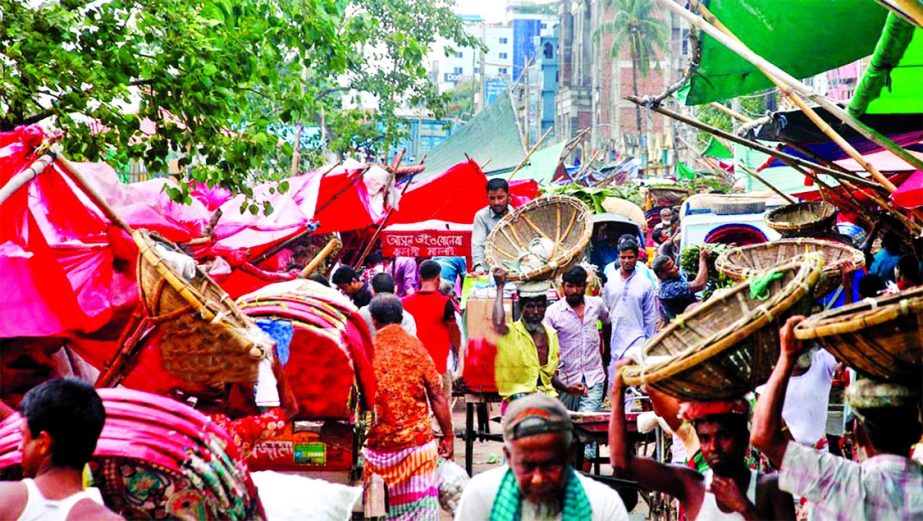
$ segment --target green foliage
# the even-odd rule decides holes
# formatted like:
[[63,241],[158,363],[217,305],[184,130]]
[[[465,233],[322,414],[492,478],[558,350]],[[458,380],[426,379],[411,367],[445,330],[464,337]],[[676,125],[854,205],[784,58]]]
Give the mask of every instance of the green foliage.
[[[715,290],[729,287],[734,285],[734,282],[718,271],[715,266],[715,261],[720,254],[731,249],[731,247],[721,244],[709,244],[705,246],[709,251],[708,260],[708,278],[703,293],[703,300],[708,300]],[[688,276],[693,276],[698,273],[699,265],[699,253],[703,245],[692,245],[683,248],[679,258],[679,265]]]
[[609,188],[587,187],[575,184],[567,184],[569,185],[556,186],[545,189],[545,192],[549,194],[566,195],[575,197],[583,202],[595,213],[604,213],[605,211],[602,205],[603,201],[610,197],[617,196],[614,190]]
[[[168,157],[179,156],[180,166],[187,169],[180,181],[197,180],[251,195],[255,180],[287,176],[292,149],[267,130],[270,125],[324,124],[332,151],[347,152],[359,141],[385,151],[404,131],[395,110],[402,105],[429,108],[438,116],[447,102],[426,79],[425,54],[437,36],[473,47],[448,0],[145,0],[109,0],[102,2],[28,2],[24,0],[0,0],[0,131],[38,122],[64,131],[63,151],[71,159],[122,163],[141,158],[150,172],[166,172]],[[379,100],[379,109],[369,112],[343,109],[344,91],[368,92]],[[149,136],[140,130],[145,119],[154,122],[157,131]],[[184,182],[171,196],[180,201],[189,198]],[[319,160],[319,154],[306,154],[305,161]]]
[[447,115],[450,117],[459,119],[466,121],[472,118],[474,114],[474,95],[477,91],[479,86],[478,82],[474,80],[467,80],[460,83],[449,93],[451,97],[449,104]]

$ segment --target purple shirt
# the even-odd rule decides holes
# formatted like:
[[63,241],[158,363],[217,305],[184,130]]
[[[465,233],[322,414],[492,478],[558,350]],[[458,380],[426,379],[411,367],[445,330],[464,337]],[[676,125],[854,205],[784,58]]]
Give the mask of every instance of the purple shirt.
[[601,297],[584,296],[584,315],[582,323],[572,307],[563,298],[549,306],[545,314],[544,323],[558,332],[560,352],[557,371],[558,379],[565,385],[569,386],[579,384],[583,379],[588,388],[603,382],[605,376],[599,347],[600,339],[597,322],[609,323],[609,313]]
[[418,269],[415,258],[411,257],[395,257],[391,263],[387,271],[393,277],[396,287],[396,296],[402,298],[408,295],[412,294],[418,290]]

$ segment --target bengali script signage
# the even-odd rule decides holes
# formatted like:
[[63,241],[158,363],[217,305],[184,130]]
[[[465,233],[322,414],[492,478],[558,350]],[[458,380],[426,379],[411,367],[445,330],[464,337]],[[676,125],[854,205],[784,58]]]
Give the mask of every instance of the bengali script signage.
[[440,230],[438,231],[383,231],[382,236],[382,254],[387,257],[405,256],[410,257],[455,256],[470,256],[471,231],[452,231]]

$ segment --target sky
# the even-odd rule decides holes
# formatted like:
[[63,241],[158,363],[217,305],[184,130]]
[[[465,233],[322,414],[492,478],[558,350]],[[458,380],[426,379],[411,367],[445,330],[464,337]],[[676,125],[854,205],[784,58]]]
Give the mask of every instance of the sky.
[[505,11],[507,0],[457,0],[456,5],[455,12],[459,14],[479,14],[488,22],[500,22],[504,21]]

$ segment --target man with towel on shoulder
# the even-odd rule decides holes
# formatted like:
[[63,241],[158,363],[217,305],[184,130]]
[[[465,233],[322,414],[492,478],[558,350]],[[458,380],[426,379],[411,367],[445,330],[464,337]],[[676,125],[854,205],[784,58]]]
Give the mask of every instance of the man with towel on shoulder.
[[523,396],[540,392],[553,398],[557,396],[555,388],[564,388],[555,377],[559,359],[559,345],[556,331],[543,323],[547,304],[546,292],[550,287],[550,281],[532,281],[518,283],[517,290],[520,319],[508,324],[502,300],[507,274],[502,268],[494,268],[493,273],[497,291],[492,317],[493,330],[498,335],[495,371],[498,392],[504,400],[503,411],[508,403]]
[[625,507],[616,491],[576,472],[567,462],[572,437],[572,424],[566,409],[559,401],[540,394],[534,394],[518,400],[508,407],[502,421],[505,457],[507,464],[484,472],[473,477],[464,490],[455,517],[456,521],[560,520],[565,521],[625,521],[629,519]]

